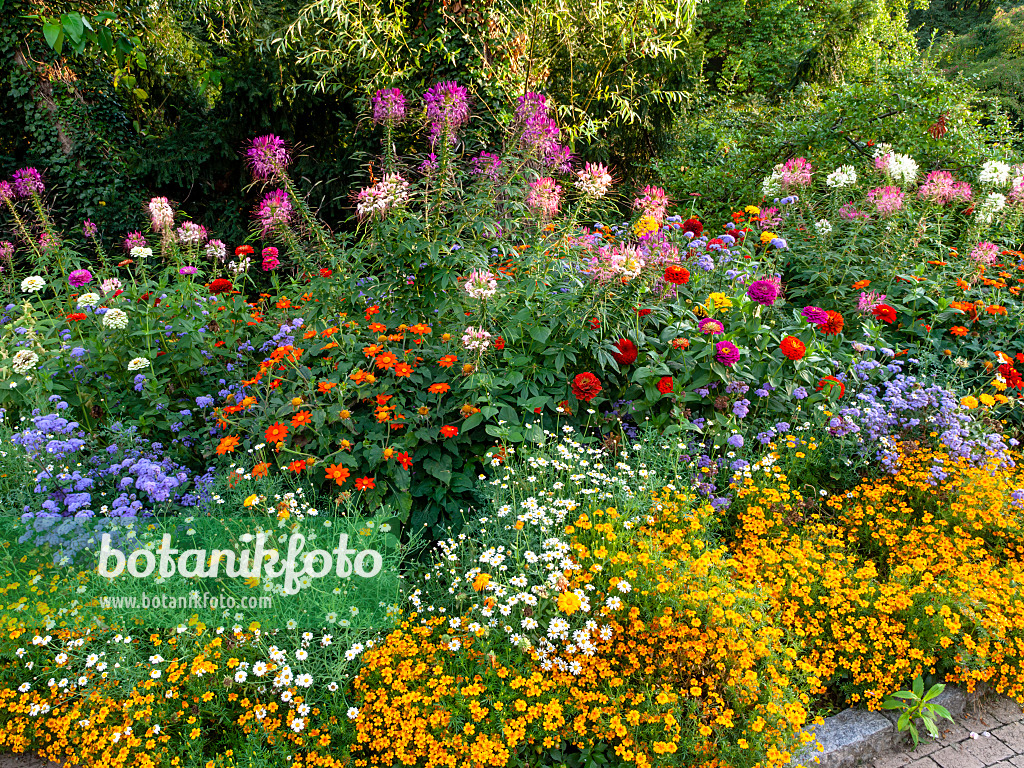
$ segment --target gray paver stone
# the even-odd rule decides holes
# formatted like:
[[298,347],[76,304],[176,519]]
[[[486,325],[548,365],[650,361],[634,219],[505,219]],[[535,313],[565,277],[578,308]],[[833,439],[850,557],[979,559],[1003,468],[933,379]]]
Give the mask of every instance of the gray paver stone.
[[[944,746],[952,745],[968,739],[970,731],[958,723],[953,723],[943,720],[937,724],[940,734],[939,743]],[[923,731],[923,728],[918,729]]]
[[[817,748],[814,742],[794,758],[793,764],[806,766],[810,768],[853,768],[859,761],[871,759],[894,745],[895,728],[889,720],[876,712],[848,709],[826,719],[823,724],[809,727],[822,749]],[[814,762],[814,757],[819,757],[820,764]]]
[[987,766],[1007,760],[1015,755],[1014,751],[995,737],[988,737],[980,736],[976,739],[967,739],[959,745],[964,751],[976,757]]
[[938,765],[929,757],[922,757],[906,765],[905,768],[938,768]]
[[1024,754],[1024,722],[1016,722],[1005,726],[991,730],[991,734],[1002,741],[1017,754]]
[[1024,718],[1024,712],[1018,704],[1012,700],[1005,697],[1000,696],[984,703],[982,707],[982,716],[991,723],[993,719],[1003,724],[1007,724],[1015,722]]
[[1017,768],[1024,768],[1024,755],[1019,755],[1011,759],[1010,762]]
[[984,768],[984,763],[976,757],[966,752],[958,746],[948,746],[931,755],[931,758],[943,768]]
[[875,759],[872,764],[873,768],[905,768],[906,764],[912,761],[912,757],[905,753],[894,753],[883,755]]

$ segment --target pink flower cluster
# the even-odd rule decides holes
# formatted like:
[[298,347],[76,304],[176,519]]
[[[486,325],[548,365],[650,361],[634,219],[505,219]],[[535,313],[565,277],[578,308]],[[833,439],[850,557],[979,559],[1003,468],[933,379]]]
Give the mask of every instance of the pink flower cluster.
[[972,250],[970,254],[970,258],[977,263],[988,265],[994,264],[998,261],[1000,254],[1000,247],[988,241],[978,243]]
[[809,161],[801,157],[790,159],[775,168],[778,175],[778,180],[780,191],[785,192],[795,188],[807,187],[812,183],[813,166]]
[[903,201],[904,194],[900,187],[890,185],[870,190],[868,194],[868,199],[874,203],[878,213],[884,216],[894,213],[903,207]]
[[562,189],[560,185],[556,183],[554,179],[549,177],[544,177],[530,183],[525,204],[535,211],[548,218],[553,218],[557,215]]
[[965,182],[956,181],[949,171],[934,171],[929,174],[917,193],[922,198],[943,205],[959,200],[970,201],[972,194],[971,185]]
[[648,185],[643,188],[641,196],[636,198],[633,203],[633,209],[642,211],[644,215],[651,215],[660,225],[663,221],[670,201],[664,189],[657,187]]

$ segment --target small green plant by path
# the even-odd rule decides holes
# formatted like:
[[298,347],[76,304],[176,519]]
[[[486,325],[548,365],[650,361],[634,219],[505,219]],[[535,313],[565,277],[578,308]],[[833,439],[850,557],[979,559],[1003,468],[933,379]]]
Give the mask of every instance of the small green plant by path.
[[919,743],[919,734],[915,722],[919,718],[928,732],[934,738],[938,738],[937,718],[943,718],[953,722],[953,718],[945,707],[933,702],[945,689],[945,685],[940,683],[934,685],[925,694],[923,677],[919,676],[913,682],[912,691],[901,691],[886,697],[882,704],[882,709],[895,710],[902,710],[897,722],[897,728],[900,733],[910,730],[915,749]]

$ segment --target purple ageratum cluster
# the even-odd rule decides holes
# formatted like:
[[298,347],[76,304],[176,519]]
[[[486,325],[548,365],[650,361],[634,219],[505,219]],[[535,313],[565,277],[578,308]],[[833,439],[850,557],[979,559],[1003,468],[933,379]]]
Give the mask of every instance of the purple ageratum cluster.
[[26,198],[39,195],[43,193],[45,189],[40,173],[36,168],[28,167],[15,171],[13,178],[13,186],[16,193],[19,197]]
[[453,80],[434,84],[423,96],[427,119],[431,122],[430,140],[433,146],[443,135],[450,144],[456,143],[458,131],[468,122],[469,116],[468,91]]
[[[957,394],[936,384],[928,384],[914,377],[903,374],[901,362],[893,360],[884,366],[896,376],[878,385],[868,385],[856,394],[857,405],[841,409],[830,421],[829,429],[837,437],[855,432],[863,439],[868,450],[877,450],[878,458],[891,472],[897,469],[898,455],[896,441],[919,439],[930,440],[931,433],[938,433],[938,440],[950,453],[953,458],[963,458],[977,465],[984,463],[988,451],[1006,465],[1013,466],[1010,450],[1018,445],[1018,440],[1006,438],[975,418],[973,413],[962,408]],[[854,367],[855,373],[861,381],[867,381],[871,370],[883,366],[876,360],[863,360]],[[937,466],[932,473],[936,480],[942,480],[943,467]]]
[[261,225],[264,236],[282,227],[287,227],[291,221],[292,211],[292,204],[286,192],[281,189],[275,189],[264,197],[258,207],[256,215]]
[[747,294],[750,299],[758,304],[765,306],[772,306],[778,297],[779,293],[778,287],[774,281],[764,279],[753,281],[747,290]]
[[287,147],[283,139],[273,134],[253,138],[246,150],[247,160],[255,178],[262,180],[270,180],[276,178],[284,173],[291,161]]
[[371,100],[373,119],[375,124],[389,123],[394,124],[404,119],[406,112],[406,100],[398,88],[378,89]]

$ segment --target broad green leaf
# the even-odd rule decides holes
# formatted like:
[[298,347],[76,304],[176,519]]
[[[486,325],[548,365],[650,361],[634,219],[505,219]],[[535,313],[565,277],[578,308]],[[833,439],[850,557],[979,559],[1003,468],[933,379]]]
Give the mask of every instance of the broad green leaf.
[[43,24],[43,31],[44,37],[47,43],[52,49],[57,50],[58,46],[58,41],[61,37],[63,33],[61,24],[48,22]]

